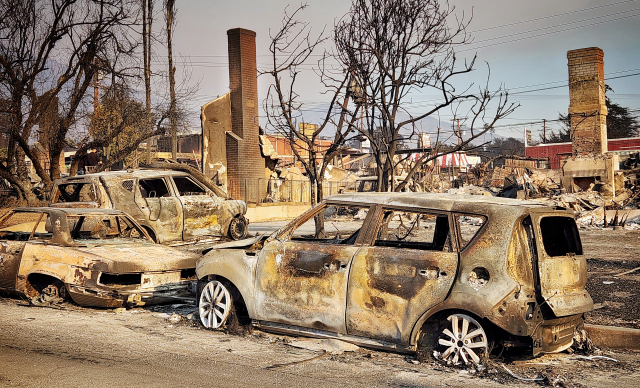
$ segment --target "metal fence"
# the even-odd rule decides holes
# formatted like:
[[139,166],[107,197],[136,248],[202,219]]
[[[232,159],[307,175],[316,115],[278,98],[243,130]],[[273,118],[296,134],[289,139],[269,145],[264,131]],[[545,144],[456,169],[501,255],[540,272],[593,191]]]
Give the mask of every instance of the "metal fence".
[[[311,199],[311,188],[309,180],[298,180],[269,178],[262,178],[258,179],[229,180],[227,189],[229,194],[235,199],[241,199],[248,203],[280,202],[297,203],[309,203]],[[323,183],[323,196],[328,196],[346,192],[352,192],[356,191],[358,182],[335,182],[329,181]]]

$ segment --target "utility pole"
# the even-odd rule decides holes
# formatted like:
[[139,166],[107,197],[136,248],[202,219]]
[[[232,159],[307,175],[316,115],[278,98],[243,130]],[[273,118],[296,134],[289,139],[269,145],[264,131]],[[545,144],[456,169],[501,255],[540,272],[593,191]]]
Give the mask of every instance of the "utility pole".
[[[143,47],[144,53],[143,57],[144,65],[144,75],[146,99],[146,109],[145,128],[148,135],[151,131],[151,98],[150,75],[151,47],[151,35],[153,16],[153,0],[142,0],[143,16]],[[151,164],[151,153],[152,137],[147,137],[146,158],[146,163]]]
[[546,144],[546,119],[543,119],[543,144]]
[[172,48],[172,27],[174,22],[175,10],[175,0],[166,0],[165,4],[166,10],[167,39],[168,53],[169,75],[170,99],[170,119],[172,142],[172,159],[177,161],[177,129],[175,83],[175,73],[176,69],[173,65]]
[[459,119],[457,119],[457,130],[458,146],[462,145],[461,144],[461,137],[460,126]]

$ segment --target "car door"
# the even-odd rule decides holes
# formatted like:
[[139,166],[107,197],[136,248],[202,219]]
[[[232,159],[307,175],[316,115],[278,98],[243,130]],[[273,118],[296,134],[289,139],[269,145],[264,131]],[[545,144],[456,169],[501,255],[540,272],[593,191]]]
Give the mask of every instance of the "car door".
[[[345,322],[345,313],[349,267],[353,258],[360,248],[360,242],[364,234],[365,221],[369,212],[366,206],[323,205],[294,222],[274,239],[267,242],[261,252],[257,266],[255,305],[258,306],[256,313],[259,320],[280,323],[341,333],[346,333]],[[324,230],[316,233],[314,217],[317,213],[324,217]]]
[[[536,259],[535,266],[537,270],[537,290],[539,302],[547,305],[557,317],[563,317],[581,313],[592,309],[593,303],[592,299],[585,288],[587,280],[587,264],[584,256],[577,226],[574,219],[569,215],[553,214],[534,214],[529,218],[525,219],[523,223]],[[533,236],[533,230],[535,230],[535,241],[532,245]]]
[[139,178],[137,186],[134,195],[134,199],[137,205],[143,213],[151,226],[154,230],[157,242],[173,241],[182,239],[183,223],[183,215],[181,203],[177,197],[172,194],[164,177],[156,177],[152,178]]
[[47,231],[50,227],[47,214],[40,212],[12,212],[0,221],[0,288],[10,290],[15,290],[17,285],[17,276],[28,239],[38,239],[49,236]]
[[452,222],[451,215],[444,213],[416,211],[398,208],[378,208],[376,212],[376,221],[370,232],[370,246],[363,246],[354,259],[350,269],[347,301],[346,320],[348,334],[377,339],[393,343],[407,344],[414,325],[427,310],[445,299],[454,282],[458,263],[458,256],[451,226]]
[[222,202],[220,198],[209,192],[199,184],[192,177],[186,176],[173,176],[172,179],[174,183],[178,197],[182,205],[184,220],[183,240],[186,240],[200,236],[213,235],[218,236],[226,234],[223,228],[221,213],[221,206]]

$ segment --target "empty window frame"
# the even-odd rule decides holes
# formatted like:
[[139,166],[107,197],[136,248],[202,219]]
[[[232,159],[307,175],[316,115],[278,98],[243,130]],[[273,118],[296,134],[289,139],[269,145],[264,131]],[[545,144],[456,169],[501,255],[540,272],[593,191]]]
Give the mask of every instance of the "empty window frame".
[[182,177],[172,177],[176,185],[177,190],[180,196],[203,195],[207,194],[206,190],[199,185],[195,182],[189,177],[184,176]]
[[95,186],[89,182],[82,182],[78,183],[67,183],[58,185],[53,197],[54,198],[53,203],[74,202],[93,202],[97,200],[97,196]]
[[160,178],[155,178],[153,179],[140,179],[138,184],[141,195],[144,198],[148,198],[165,197],[170,196],[168,188],[164,179]]
[[543,217],[540,221],[540,227],[544,248],[547,255],[552,257],[557,256],[564,256],[570,253],[577,255],[582,255],[582,246],[577,227],[574,219],[570,217],[558,216]]
[[379,246],[421,250],[452,251],[452,245],[449,221],[448,215],[444,214],[416,212],[412,212],[403,210],[384,210],[383,217],[376,238],[374,245]]
[[486,222],[487,218],[485,216],[475,215],[467,215],[457,214],[455,218],[459,228],[460,234],[460,249],[463,250],[468,244],[478,233],[482,228]]

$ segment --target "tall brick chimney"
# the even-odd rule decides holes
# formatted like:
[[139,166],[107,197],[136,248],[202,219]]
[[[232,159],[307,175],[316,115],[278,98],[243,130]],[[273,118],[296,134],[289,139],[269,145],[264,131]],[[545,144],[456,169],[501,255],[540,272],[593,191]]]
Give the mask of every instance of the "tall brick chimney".
[[228,38],[229,72],[231,109],[231,133],[228,133],[226,144],[227,160],[227,173],[229,193],[235,198],[240,198],[250,201],[257,200],[259,196],[259,178],[264,178],[265,163],[261,155],[259,139],[258,108],[257,73],[255,32],[240,28],[227,30]]
[[569,78],[570,100],[569,111],[572,131],[571,135],[573,156],[589,156],[602,155],[607,152],[607,133],[606,122],[607,110],[605,102],[604,53],[600,48],[593,47],[567,51]]

